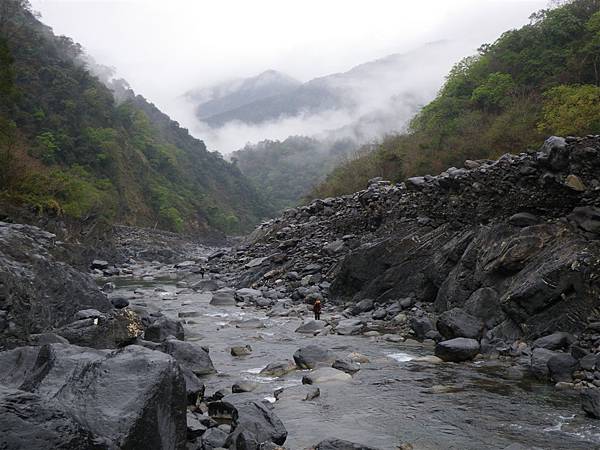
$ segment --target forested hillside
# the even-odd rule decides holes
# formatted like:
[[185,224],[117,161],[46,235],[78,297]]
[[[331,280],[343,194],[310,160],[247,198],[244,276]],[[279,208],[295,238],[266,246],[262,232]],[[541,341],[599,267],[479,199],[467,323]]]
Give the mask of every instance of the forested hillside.
[[298,205],[316,184],[322,182],[327,174],[336,167],[351,157],[351,152],[357,145],[351,140],[319,139],[302,136],[292,136],[282,141],[274,141],[268,140],[253,144],[249,144],[242,149],[233,153],[232,158],[244,175],[248,177],[275,210],[280,211]]
[[216,153],[208,152],[205,145],[143,98],[123,88],[118,103],[112,91],[87,69],[80,46],[67,37],[55,35],[34,16],[26,0],[2,0],[0,11],[0,204],[26,208],[39,214],[60,215],[77,219],[104,218],[112,222],[157,227],[174,231],[204,231],[212,229],[234,232],[249,228],[268,212],[261,197],[239,170]]
[[506,152],[519,152],[529,148],[536,149],[548,134],[583,135],[600,132],[600,0],[574,0],[554,9],[541,11],[532,15],[530,23],[521,29],[505,32],[494,44],[482,46],[477,54],[464,59],[454,66],[436,99],[427,105],[413,120],[408,133],[385,138],[374,152],[364,151],[362,156],[341,166],[332,172],[324,183],[314,189],[312,196],[323,197],[352,192],[364,187],[369,178],[379,175],[397,182],[409,176],[438,173],[451,166],[460,166],[467,159],[494,158]]

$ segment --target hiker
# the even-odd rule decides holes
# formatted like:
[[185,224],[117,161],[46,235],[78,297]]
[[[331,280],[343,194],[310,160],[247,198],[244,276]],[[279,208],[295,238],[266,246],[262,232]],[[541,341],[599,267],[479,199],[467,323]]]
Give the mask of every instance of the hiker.
[[199,270],[199,271],[201,275],[202,279],[204,279],[205,272],[206,270],[204,266],[201,266]]
[[321,303],[320,299],[316,299],[315,303],[314,301],[313,309],[315,320],[320,320],[321,307]]

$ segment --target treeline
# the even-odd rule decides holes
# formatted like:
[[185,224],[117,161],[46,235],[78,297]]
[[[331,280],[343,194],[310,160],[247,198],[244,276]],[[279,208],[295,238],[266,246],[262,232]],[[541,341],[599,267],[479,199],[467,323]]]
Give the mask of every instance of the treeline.
[[103,218],[111,222],[158,227],[174,231],[204,231],[215,228],[228,232],[247,230],[269,212],[263,199],[236,167],[223,160],[220,154],[207,151],[205,145],[143,98],[134,94],[122,83],[118,84],[120,102],[116,101],[112,91],[88,70],[81,47],[67,37],[54,35],[51,29],[38,21],[26,0],[2,0],[0,9],[0,203],[18,205],[35,210],[38,214],[63,215],[78,219]]
[[547,135],[583,135],[600,132],[600,0],[574,0],[554,9],[546,9],[533,14],[529,24],[520,29],[506,32],[494,44],[482,46],[476,55],[464,59],[454,66],[438,96],[413,119],[408,133],[386,137],[373,152],[366,148],[357,158],[338,167],[311,193],[311,197],[324,197],[353,192],[363,188],[370,177],[381,176],[396,182],[411,176],[438,173],[452,166],[460,166],[467,159],[495,158],[504,153],[536,149]]

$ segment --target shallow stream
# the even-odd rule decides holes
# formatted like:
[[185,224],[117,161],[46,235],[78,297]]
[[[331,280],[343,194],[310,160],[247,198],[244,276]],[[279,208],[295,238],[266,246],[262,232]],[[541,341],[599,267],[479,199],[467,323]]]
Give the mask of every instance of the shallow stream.
[[[141,304],[177,319],[182,312],[187,340],[200,342],[210,348],[210,354],[218,373],[204,378],[208,392],[228,387],[240,380],[249,380],[260,384],[253,393],[274,402],[273,393],[277,388],[301,385],[302,371],[293,372],[282,378],[261,377],[258,372],[269,363],[289,359],[298,348],[311,344],[321,345],[343,356],[356,351],[370,358],[349,382],[320,384],[321,396],[309,401],[287,399],[275,402],[275,411],[288,430],[287,449],[306,449],[327,437],[336,437],[388,450],[396,449],[401,442],[411,443],[415,449],[502,449],[514,443],[546,449],[585,449],[600,448],[600,422],[586,418],[581,410],[577,393],[556,390],[553,386],[515,375],[515,370],[500,361],[483,361],[459,364],[448,363],[436,364],[413,361],[417,357],[432,354],[433,348],[417,343],[391,343],[376,337],[330,335],[315,337],[294,333],[303,320],[296,318],[267,318],[261,309],[209,306],[210,294],[178,294],[175,284],[129,280],[121,282],[116,294],[128,297],[133,305]],[[254,351],[247,357],[230,356],[230,346],[248,344]],[[234,322],[252,318],[261,319],[265,328],[237,328]]]

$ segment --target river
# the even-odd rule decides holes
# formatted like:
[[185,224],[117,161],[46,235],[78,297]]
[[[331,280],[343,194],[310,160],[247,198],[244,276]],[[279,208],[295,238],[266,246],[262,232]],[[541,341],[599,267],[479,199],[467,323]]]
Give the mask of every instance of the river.
[[[274,410],[288,430],[287,449],[305,449],[328,437],[336,437],[388,450],[396,449],[401,442],[411,443],[415,449],[503,449],[512,444],[523,444],[524,448],[587,449],[600,448],[600,422],[585,417],[581,410],[577,393],[558,390],[551,386],[523,376],[504,361],[484,360],[461,364],[420,362],[413,359],[434,353],[432,347],[412,341],[405,343],[392,343],[377,337],[331,335],[314,337],[293,332],[302,322],[302,318],[268,318],[263,309],[209,306],[210,294],[178,293],[175,282],[151,282],[132,279],[120,279],[115,294],[128,297],[132,305],[145,305],[151,310],[160,310],[169,317],[178,318],[180,313],[191,317],[183,318],[187,341],[196,341],[210,348],[210,354],[218,373],[204,378],[209,393],[232,385],[235,381],[246,380],[259,384],[254,392],[258,397],[274,401],[273,392],[278,388],[300,385],[304,371],[296,371],[282,378],[261,377],[258,372],[269,363],[292,358],[293,353],[302,346],[316,344],[332,350],[342,356],[356,351],[370,358],[349,382],[328,383],[320,385],[321,396],[309,401],[287,399],[274,402]],[[230,346],[247,344],[253,348],[252,354],[242,357],[231,357]],[[234,322],[252,318],[260,319],[265,328],[237,328]]]

